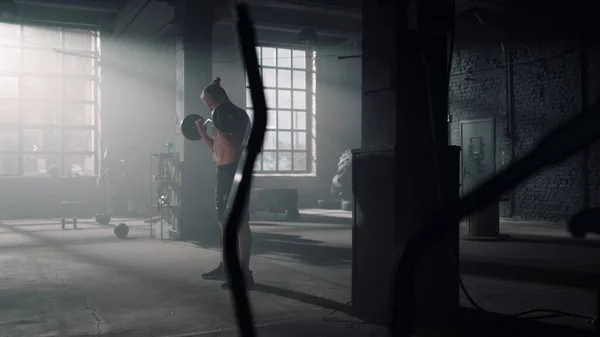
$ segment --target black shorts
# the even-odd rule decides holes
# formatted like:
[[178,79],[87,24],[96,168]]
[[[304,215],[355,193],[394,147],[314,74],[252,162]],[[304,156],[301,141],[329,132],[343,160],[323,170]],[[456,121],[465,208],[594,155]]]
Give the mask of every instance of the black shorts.
[[[217,212],[218,220],[221,224],[225,220],[229,199],[235,176],[238,167],[238,163],[232,163],[219,166],[217,166],[217,172],[215,194],[215,204]],[[247,220],[248,214],[247,208],[245,206],[243,220]]]

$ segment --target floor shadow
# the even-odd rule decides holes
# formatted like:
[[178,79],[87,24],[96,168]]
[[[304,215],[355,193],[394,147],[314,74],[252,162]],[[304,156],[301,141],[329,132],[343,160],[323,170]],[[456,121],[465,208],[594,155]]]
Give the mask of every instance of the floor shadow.
[[[117,274],[148,284],[152,284],[159,291],[163,291],[175,289],[180,292],[187,293],[194,296],[198,290],[195,284],[189,282],[176,280],[168,277],[161,272],[145,271],[138,268],[132,268],[129,264],[113,259],[109,259],[96,255],[86,253],[69,247],[73,243],[42,236],[38,233],[26,231],[20,228],[7,225],[0,223],[0,228],[5,228],[17,233],[38,241],[40,246],[52,248],[57,252],[66,255],[75,260],[95,266],[106,268]],[[212,305],[210,309],[214,315],[222,318],[226,318],[230,316],[231,312],[227,306],[218,306]],[[117,241],[125,243],[128,240],[115,239],[117,240],[108,240],[104,237],[104,242]]]
[[[67,225],[67,228],[63,229],[58,224],[58,228],[48,228],[34,229],[30,229],[27,231],[36,232],[46,232],[77,231],[98,230],[102,230],[106,229],[108,230],[113,228],[111,227],[96,226],[94,227],[88,227],[80,228],[82,227],[74,228],[73,229],[72,225]],[[10,231],[4,230],[5,231],[0,230],[0,234],[4,233],[8,233]],[[55,226],[57,225],[52,225]],[[22,226],[17,226],[20,227]]]
[[346,218],[333,215],[305,214],[301,214],[299,219],[295,220],[288,220],[284,214],[271,214],[267,212],[258,212],[251,215],[250,220],[253,222],[260,222],[264,221],[273,222],[300,223],[311,223],[334,224],[339,224],[351,226],[352,224],[352,218]]
[[564,237],[550,237],[522,235],[515,236],[511,235],[506,241],[510,242],[525,243],[543,244],[562,245],[582,247],[593,248],[600,248],[600,240],[589,240],[572,238]]
[[[131,237],[126,240],[115,237],[95,237],[93,238],[79,238],[71,240],[53,239],[34,242],[15,243],[5,244],[0,244],[0,251],[13,250],[23,250],[47,248],[55,248],[59,246],[65,248],[86,245],[92,245],[112,243],[125,242],[125,241],[137,239],[136,237]],[[38,233],[33,235],[39,235]]]
[[326,223],[305,223],[283,222],[271,222],[273,223],[266,222],[262,222],[254,221],[250,223],[251,228],[254,227],[267,227],[290,228],[294,228],[306,230],[348,230],[348,227],[343,225],[338,224]]
[[328,299],[295,291],[287,289],[256,283],[251,289],[251,291],[261,292],[291,299],[304,303],[332,310],[332,311],[346,314],[350,316],[356,316],[349,302],[348,304],[338,302]]
[[523,282],[531,282],[545,284],[579,288],[596,289],[600,288],[600,274],[594,271],[579,270],[557,265],[547,266],[535,265],[530,261],[525,262],[517,259],[512,262],[508,261],[500,262],[493,259],[477,259],[462,257],[460,263],[460,274]]
[[464,307],[460,307],[458,311],[458,316],[457,335],[465,337],[478,337],[482,336],[491,337],[518,336],[590,336],[597,336],[597,332],[592,330],[587,330],[545,322],[542,322],[529,319],[520,319],[512,315],[506,315]]
[[[53,238],[45,237],[37,233],[27,231],[17,227],[13,227],[0,223],[0,227],[25,236],[37,241],[42,246],[50,247],[54,248],[56,252],[67,255],[72,259],[92,265],[106,268],[116,273],[132,279],[139,280],[147,284],[151,284],[158,291],[162,291],[175,289],[179,292],[183,292],[194,296],[198,290],[195,284],[166,277],[163,273],[159,272],[145,271],[138,268],[133,270],[129,264],[76,250],[68,247],[70,243]],[[261,292],[275,294],[273,295],[283,296],[337,311],[352,313],[348,305],[315,296],[284,289],[263,285],[258,285],[254,290]],[[213,315],[217,316],[223,319],[227,318],[231,316],[231,311],[229,305],[218,306],[214,303],[208,304]],[[113,241],[128,242],[125,240],[106,240],[105,237],[104,241]]]
[[[43,226],[60,226],[61,224],[61,220],[59,219],[57,220],[51,220],[38,223],[33,222],[29,223],[15,223],[9,225],[12,227],[22,227]],[[103,227],[104,226],[98,224],[94,221],[84,221],[78,220],[78,225],[90,225],[99,227]],[[67,217],[67,221],[71,221],[71,219]]]
[[[297,259],[302,262],[317,266],[327,266],[347,264],[351,264],[352,260],[352,249],[349,247],[336,247],[326,245],[321,241],[305,239],[298,235],[261,232],[254,232],[252,235],[252,254],[270,254],[281,255]],[[200,248],[220,248],[219,243],[199,242],[190,242]]]

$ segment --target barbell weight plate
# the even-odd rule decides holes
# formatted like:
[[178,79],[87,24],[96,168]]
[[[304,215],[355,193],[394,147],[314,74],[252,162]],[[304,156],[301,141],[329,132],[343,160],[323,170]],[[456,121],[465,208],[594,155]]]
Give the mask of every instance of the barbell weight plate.
[[180,129],[182,134],[186,139],[194,141],[200,140],[201,138],[195,123],[197,120],[203,118],[199,115],[195,114],[186,115],[182,120],[180,124]]

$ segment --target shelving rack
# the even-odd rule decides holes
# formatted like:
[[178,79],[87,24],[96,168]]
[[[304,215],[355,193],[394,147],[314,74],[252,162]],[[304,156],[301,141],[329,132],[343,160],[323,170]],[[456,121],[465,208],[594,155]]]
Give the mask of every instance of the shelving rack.
[[179,239],[179,218],[181,199],[180,195],[181,183],[181,172],[180,157],[179,153],[158,153],[150,155],[151,182],[150,201],[150,225],[151,237],[157,238],[161,240],[175,240]]

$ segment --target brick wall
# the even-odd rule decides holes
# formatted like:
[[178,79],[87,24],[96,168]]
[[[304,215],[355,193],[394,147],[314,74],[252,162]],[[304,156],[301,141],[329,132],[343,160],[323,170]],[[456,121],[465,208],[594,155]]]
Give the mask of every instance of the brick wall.
[[[516,130],[515,153],[518,158],[528,153],[541,137],[580,111],[581,104],[580,65],[576,42],[546,40],[539,43],[528,41],[520,41],[514,44],[514,63],[526,62],[535,59],[546,58],[546,62],[514,67],[514,99],[515,103],[514,114]],[[516,190],[515,197],[515,217],[528,219],[563,220],[581,209],[583,205],[582,170],[583,172],[581,152],[557,165],[539,172]]]
[[[589,180],[588,184],[590,193],[590,207],[600,207],[600,142],[596,142],[589,149],[588,165],[589,171]],[[588,74],[587,82],[588,102],[592,103],[600,98],[600,45],[596,43],[593,47],[589,48],[587,55],[588,64],[587,68]]]
[[[504,33],[499,29],[500,25],[493,25],[497,18],[486,17],[488,28],[483,27],[472,13],[468,13],[459,17],[456,34],[456,43],[453,56],[453,62],[449,96],[450,108],[452,119],[450,134],[452,144],[459,145],[461,141],[460,126],[461,121],[485,118],[494,118],[496,129],[496,166],[497,170],[510,163],[510,139],[506,136],[509,125],[507,110],[506,87],[507,80],[506,69],[497,65],[506,63],[503,48]],[[509,206],[508,202],[502,202],[501,210],[504,215],[509,214]]]
[[[546,37],[540,32],[527,31],[511,20],[508,28],[498,14],[480,13],[481,22],[473,13],[466,12],[460,19],[457,30],[457,44],[455,50],[450,92],[450,109],[452,117],[452,143],[460,144],[459,122],[463,120],[494,117],[496,122],[496,167],[500,168],[510,163],[512,152],[517,159],[529,152],[541,138],[554,128],[580,111],[582,104],[582,86],[579,43],[573,36],[556,37],[556,30],[553,38]],[[511,194],[513,208],[511,213],[511,202],[501,203],[501,214],[517,218],[556,221],[561,221],[584,207],[584,188],[590,186],[591,205],[600,205],[600,194],[592,192],[600,185],[600,144],[591,148],[587,163],[589,170],[589,181],[585,182],[585,163],[583,153],[576,154],[564,162],[535,174]],[[588,87],[598,86],[600,76],[600,48],[592,48],[588,53],[590,73]],[[590,90],[590,99],[599,96],[600,90]],[[512,86],[509,80],[508,71],[512,72]],[[514,65],[510,68],[506,67],[507,60]],[[511,112],[515,122],[510,123]],[[512,96],[512,105],[507,90]]]

